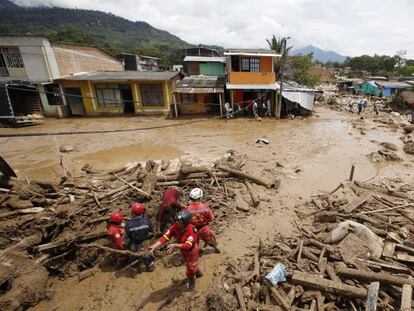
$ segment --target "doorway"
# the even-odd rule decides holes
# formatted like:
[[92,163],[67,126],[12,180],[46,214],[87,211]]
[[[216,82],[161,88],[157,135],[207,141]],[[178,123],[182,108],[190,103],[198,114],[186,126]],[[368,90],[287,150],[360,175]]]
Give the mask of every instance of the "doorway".
[[134,103],[133,98],[131,87],[130,85],[120,85],[119,87],[121,92],[122,102],[123,100],[124,113],[127,114],[131,114],[135,113],[135,107]]
[[86,113],[82,96],[80,88],[66,88],[64,89],[65,93],[65,97],[66,101],[70,108],[72,115],[86,115]]

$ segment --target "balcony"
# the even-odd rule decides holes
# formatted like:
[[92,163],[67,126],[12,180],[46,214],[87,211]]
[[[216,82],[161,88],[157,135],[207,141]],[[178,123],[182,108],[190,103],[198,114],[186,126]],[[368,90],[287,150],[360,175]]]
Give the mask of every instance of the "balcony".
[[230,84],[239,84],[237,85],[244,84],[274,84],[276,81],[275,74],[271,72],[230,72],[229,76],[229,80]]
[[9,76],[9,71],[8,73],[7,67],[0,67],[0,76]]

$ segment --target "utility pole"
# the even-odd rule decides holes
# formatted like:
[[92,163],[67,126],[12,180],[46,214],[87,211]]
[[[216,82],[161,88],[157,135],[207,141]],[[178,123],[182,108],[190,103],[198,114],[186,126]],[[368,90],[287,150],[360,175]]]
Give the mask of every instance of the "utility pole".
[[276,107],[276,110],[275,115],[277,119],[280,119],[281,115],[282,95],[283,87],[284,75],[284,71],[285,61],[287,54],[286,47],[287,41],[289,38],[284,37],[281,42],[281,46],[280,50],[282,54],[282,58],[281,67],[280,71],[281,71],[280,91],[280,95],[278,99],[278,103]]

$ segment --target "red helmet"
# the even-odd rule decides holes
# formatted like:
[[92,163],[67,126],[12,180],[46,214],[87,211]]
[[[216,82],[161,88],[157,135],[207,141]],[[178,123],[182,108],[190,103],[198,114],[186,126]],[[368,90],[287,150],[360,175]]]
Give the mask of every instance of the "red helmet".
[[135,202],[131,206],[131,210],[132,214],[136,215],[138,215],[136,216],[141,215],[145,212],[145,208],[143,204]]
[[121,223],[123,221],[124,217],[122,213],[120,212],[115,212],[110,214],[110,221],[113,223]]

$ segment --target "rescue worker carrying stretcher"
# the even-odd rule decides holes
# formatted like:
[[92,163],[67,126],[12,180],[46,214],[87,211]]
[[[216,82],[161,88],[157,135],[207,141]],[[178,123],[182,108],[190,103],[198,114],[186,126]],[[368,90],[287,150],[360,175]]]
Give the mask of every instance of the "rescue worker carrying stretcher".
[[[143,204],[135,202],[131,206],[132,219],[126,221],[125,226],[125,234],[124,247],[129,250],[133,252],[137,252],[142,249],[143,243],[147,240],[153,237],[154,231],[153,226],[150,220],[145,217],[145,208]],[[154,263],[154,256],[150,254],[144,258],[144,263],[147,271],[153,271]]]
[[[123,224],[124,217],[122,213],[120,212],[115,212],[110,214],[109,220],[107,223],[107,231],[109,240],[112,248],[118,250],[122,250],[123,248],[124,234],[124,222]],[[126,259],[125,255],[118,254],[117,258],[118,262],[118,263]]]
[[214,233],[208,225],[214,218],[213,214],[209,207],[200,201],[203,196],[203,191],[199,188],[195,188],[191,190],[190,195],[192,202],[185,210],[191,213],[192,217],[191,224],[196,227],[198,236],[204,241],[203,249],[208,245],[214,248],[217,253],[221,253],[217,246],[216,237]]
[[201,276],[198,265],[199,249],[197,231],[195,227],[190,223],[192,215],[190,212],[184,211],[180,211],[176,216],[176,221],[159,240],[148,249],[148,253],[152,255],[155,249],[169,241],[171,237],[174,237],[176,243],[169,244],[167,247],[167,253],[172,253],[176,249],[180,249],[182,257],[186,264],[186,275],[188,279],[188,285],[189,289],[195,288],[196,276]]
[[179,211],[184,209],[179,200],[180,194],[179,190],[172,188],[167,188],[163,193],[162,197],[162,201],[159,207],[159,211],[157,219],[157,232],[165,232],[170,225],[174,223],[174,217]]

